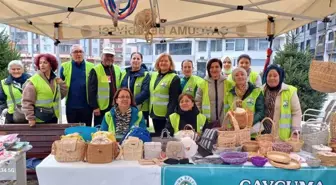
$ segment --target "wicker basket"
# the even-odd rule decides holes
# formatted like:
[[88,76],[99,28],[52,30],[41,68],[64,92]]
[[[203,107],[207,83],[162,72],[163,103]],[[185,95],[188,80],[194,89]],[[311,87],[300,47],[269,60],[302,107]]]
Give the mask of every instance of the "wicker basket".
[[224,135],[219,135],[217,141],[217,146],[223,148],[231,148],[236,146],[236,135],[234,134],[222,134]]
[[336,166],[336,153],[328,152],[318,152],[317,154],[317,158],[321,160],[321,165],[326,166]]
[[333,149],[329,147],[321,144],[322,145],[313,145],[312,148],[312,152],[313,156],[316,156],[318,152],[331,152],[332,150]]
[[248,152],[257,152],[259,150],[259,146],[258,142],[254,141],[251,141],[243,143],[243,151]]
[[327,145],[328,143],[329,135],[328,126],[324,123],[319,124],[313,123],[307,123],[302,125],[302,138],[304,142],[304,144],[302,148],[302,150],[312,153],[312,146],[315,145],[321,145],[319,144]]
[[272,147],[273,151],[277,151],[286,153],[290,153],[291,152],[293,148],[290,144],[283,142],[276,142],[274,143],[273,143]]
[[122,145],[123,159],[126,160],[135,160],[135,161],[139,160],[143,158],[143,141],[138,138],[134,137],[129,137],[128,139],[124,141]]
[[259,148],[259,154],[266,156],[268,154],[266,153],[273,150],[272,145],[274,144],[270,141],[264,140],[260,140],[259,142],[258,140]]
[[120,151],[118,146],[119,146],[117,142],[112,142],[108,144],[95,144],[89,143],[88,146],[86,154],[86,159],[88,163],[98,163],[96,164],[103,163],[109,163],[113,161],[118,155]]
[[332,148],[332,152],[336,152],[336,142],[330,142],[329,145],[330,148]]
[[309,74],[309,81],[310,85],[313,89],[321,92],[328,93],[336,92],[336,63],[334,62],[328,62],[313,60],[310,65]]
[[235,135],[236,137],[236,146],[240,146],[245,142],[250,141],[250,128],[241,129],[240,131],[239,126],[231,111],[226,114],[225,119],[229,119],[231,124],[233,125],[233,130],[229,130],[226,128],[225,127],[226,123],[222,124],[222,127],[218,129],[218,137],[223,136],[231,135]]
[[[265,117],[261,122],[259,132],[257,136],[256,135],[256,140],[259,141],[268,141],[273,142],[275,139],[276,138],[274,132],[276,123],[274,123],[274,122],[271,118],[267,117]],[[265,134],[261,135],[261,128],[262,124],[267,120],[269,120],[272,124],[272,129],[271,134]]]
[[84,159],[87,146],[87,144],[83,141],[80,139],[73,139],[69,138],[71,139],[64,139],[55,141],[53,145],[54,146],[54,150],[55,156],[56,161],[61,162],[76,162],[83,161]]
[[[300,140],[300,133],[299,135],[298,131],[293,131],[295,132],[292,132],[291,136],[287,141],[288,144],[292,146],[293,150],[293,152],[300,152],[301,149],[304,143],[304,141],[302,140]],[[293,133],[297,133],[297,138],[295,139],[293,139]]]

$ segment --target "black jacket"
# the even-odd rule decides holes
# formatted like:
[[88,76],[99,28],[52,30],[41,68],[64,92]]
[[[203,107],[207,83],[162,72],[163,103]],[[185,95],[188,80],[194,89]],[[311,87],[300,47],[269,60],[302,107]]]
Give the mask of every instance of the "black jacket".
[[[199,113],[199,111],[196,105],[195,104],[191,111],[182,111],[179,105],[176,109],[176,113],[180,115],[179,130],[184,130],[185,125],[190,124],[196,131],[197,125],[197,116]],[[169,118],[168,118],[166,126],[170,133],[174,133],[174,130],[171,124],[171,122]],[[210,128],[209,123],[208,125],[207,119],[203,128],[202,129],[202,133],[206,128]]]
[[[160,117],[155,115],[153,111],[152,110],[150,115],[152,119],[167,119],[170,114],[174,113],[174,111],[178,104],[178,98],[181,93],[181,90],[180,79],[177,74],[173,79],[170,85],[169,90],[169,97],[168,108],[167,112],[166,117]],[[159,74],[156,80],[155,79],[151,79],[151,80],[155,80],[154,88],[158,85],[161,80],[166,74],[175,73],[177,73],[174,71],[170,71],[162,75],[159,71]]]
[[[97,100],[98,86],[98,81],[96,72],[93,68],[90,72],[88,82],[88,92],[89,104],[92,109],[96,109],[99,108]],[[110,88],[109,101],[109,107],[106,109],[104,110],[110,110],[112,106],[113,100],[114,95],[117,89],[116,84],[115,73],[113,65],[111,66],[104,66],[104,69],[107,76],[111,76]],[[118,79],[122,78],[119,75]]]

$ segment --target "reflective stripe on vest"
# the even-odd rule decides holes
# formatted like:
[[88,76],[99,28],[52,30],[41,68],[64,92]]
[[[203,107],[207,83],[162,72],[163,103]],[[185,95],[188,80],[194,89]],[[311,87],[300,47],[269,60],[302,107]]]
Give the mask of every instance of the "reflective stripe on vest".
[[176,75],[175,73],[170,73],[165,75],[160,81],[154,89],[155,83],[155,82],[158,76],[158,72],[154,72],[151,77],[150,84],[150,108],[149,112],[153,111],[155,115],[161,117],[165,117],[167,113],[167,108],[169,100],[169,93],[170,85],[173,79]]
[[[95,71],[97,75],[98,85],[97,99],[98,105],[100,110],[104,110],[108,108],[110,101],[110,86],[108,77],[105,72],[104,67],[102,64],[99,64],[93,68]],[[113,65],[114,69],[116,85],[116,88],[119,88],[120,86],[121,71],[119,66]]]
[[[9,85],[5,84],[6,79],[2,79],[4,80],[1,80],[1,83],[3,91],[5,94],[7,98],[6,101],[8,109],[8,113],[11,114],[13,114],[15,110],[14,102],[10,94]],[[12,90],[16,105],[17,104],[21,104],[22,94],[18,89],[13,86],[13,84],[9,84],[12,86]]]
[[[70,89],[72,74],[72,61],[69,61],[62,64],[63,70],[63,74],[65,78],[65,82],[68,88],[69,89]],[[84,61],[85,66],[86,82],[86,88],[87,102],[88,100],[88,82],[89,74],[91,70],[94,66],[95,65],[90,62],[88,62]],[[66,100],[67,102],[67,98],[66,96]]]
[[[114,125],[114,119],[113,119],[110,111],[106,113],[105,114],[105,120],[108,126],[108,131],[113,133],[114,135],[116,131],[115,123]],[[141,111],[138,112],[136,123],[135,121],[134,125],[137,126],[139,126],[140,122],[142,119],[143,115]]]
[[279,135],[280,139],[285,141],[286,140],[290,138],[291,132],[292,120],[291,101],[293,95],[297,90],[296,88],[292,86],[288,86],[288,89],[281,92],[281,100],[280,105],[281,103],[280,111],[279,130]]
[[[204,81],[200,86],[200,87],[202,90],[202,104],[201,109],[203,116],[204,114],[209,121],[211,116],[211,115],[209,93],[208,85],[208,81]],[[226,107],[225,106],[224,101],[228,92],[232,87],[232,83],[230,81],[226,80],[224,80],[224,90],[223,88],[224,94],[224,98],[222,104],[222,106]]]
[[[259,88],[255,88],[249,96],[244,99],[242,103],[242,108],[247,109],[248,109],[254,113],[255,111],[255,107],[256,101],[259,96],[261,92],[261,89]],[[229,110],[233,110],[235,108],[234,104],[236,101],[237,97],[235,96],[230,92],[229,92],[226,99],[224,107],[225,107],[225,112],[226,114]]]
[[[169,116],[169,117],[171,124],[174,130],[174,133],[177,133],[179,130],[180,119],[180,115],[176,113],[174,113]],[[205,124],[207,118],[202,114],[200,112],[197,116],[197,124],[196,122],[197,128],[195,128],[197,133],[201,133],[202,130]]]
[[[257,85],[256,84],[259,74],[257,72],[251,71],[249,76],[249,80],[253,85]],[[232,74],[230,74],[227,79],[228,80],[232,82],[233,84],[233,86],[235,86],[235,82],[233,81]]]
[[[58,110],[59,103],[60,93],[57,93],[57,96],[54,103],[53,101],[54,97],[56,88],[56,80],[53,80],[54,84],[54,90],[53,92],[50,86],[39,74],[35,74],[29,79],[28,80],[34,85],[36,93],[36,99],[35,106],[47,108],[51,108],[52,107],[54,109],[55,115],[58,119],[59,115],[59,108]],[[43,122],[43,121],[36,118],[36,122]]]
[[192,95],[194,98],[196,94],[196,89],[202,81],[197,76],[193,75],[191,76],[190,76],[182,91],[182,93],[184,93]]
[[[144,80],[149,73],[146,71],[144,74],[144,76],[138,77],[136,79],[134,84],[133,91],[134,97],[141,92],[141,90],[142,84]],[[137,106],[138,109],[142,111],[149,111],[149,98],[142,103],[142,104]],[[123,71],[122,73],[121,82],[123,81],[126,75],[126,71]],[[127,80],[127,86],[130,90],[129,78]]]

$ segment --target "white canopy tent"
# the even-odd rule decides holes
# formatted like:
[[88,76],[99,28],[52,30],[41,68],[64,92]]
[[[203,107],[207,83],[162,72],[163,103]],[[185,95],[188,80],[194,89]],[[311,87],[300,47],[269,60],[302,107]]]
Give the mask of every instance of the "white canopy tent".
[[[154,38],[162,39],[169,38],[175,39],[182,38],[226,38],[249,37],[273,37],[289,31],[303,25],[316,20],[320,20],[327,16],[336,12],[336,0],[139,0],[136,9],[130,16],[123,20],[119,21],[118,27],[114,27],[113,22],[111,17],[100,4],[99,0],[59,0],[55,1],[43,0],[0,0],[0,22],[20,29],[33,32],[42,35],[47,36],[55,40],[56,46],[60,41],[67,40],[75,40],[85,38],[145,38],[143,31],[134,26],[134,19],[136,14],[142,10],[150,8],[157,13],[158,17],[156,27],[151,29]],[[125,7],[125,0],[120,0],[120,8]],[[56,47],[57,55],[58,56],[58,47]]]

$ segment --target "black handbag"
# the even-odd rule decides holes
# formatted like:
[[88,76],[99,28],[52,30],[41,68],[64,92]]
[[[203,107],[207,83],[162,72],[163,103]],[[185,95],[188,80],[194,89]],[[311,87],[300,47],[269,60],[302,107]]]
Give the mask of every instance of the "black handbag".
[[[49,122],[51,120],[56,116],[53,108],[35,106],[34,109],[34,111],[35,117],[45,122]],[[53,104],[55,101],[57,96],[58,90],[58,84],[56,87],[56,91],[53,99]]]
[[198,152],[203,156],[207,154],[201,154],[204,153],[209,153],[208,155],[212,154],[213,146],[216,144],[218,135],[217,129],[205,129],[205,130],[202,135],[201,138],[198,143],[199,147],[199,148]]

